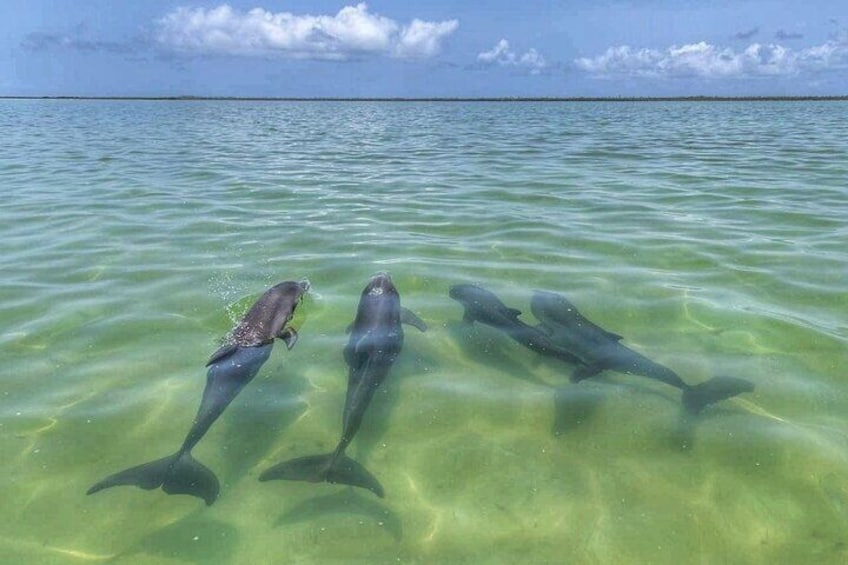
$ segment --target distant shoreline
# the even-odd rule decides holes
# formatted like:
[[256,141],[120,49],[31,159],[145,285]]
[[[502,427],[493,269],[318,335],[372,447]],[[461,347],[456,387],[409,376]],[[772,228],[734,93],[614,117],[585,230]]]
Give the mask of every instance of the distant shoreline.
[[260,101],[275,102],[740,102],[791,101],[848,101],[848,95],[836,96],[706,96],[639,97],[624,96],[618,97],[239,97],[217,96],[70,96],[62,95],[56,96],[0,95],[0,100],[90,100],[113,101],[213,101],[256,102]]

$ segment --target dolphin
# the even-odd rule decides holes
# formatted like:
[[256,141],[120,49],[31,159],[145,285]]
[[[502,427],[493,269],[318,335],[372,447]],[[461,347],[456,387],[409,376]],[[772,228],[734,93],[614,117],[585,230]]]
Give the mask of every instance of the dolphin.
[[274,339],[281,338],[291,350],[297,339],[297,333],[288,324],[303,296],[309,290],[309,282],[305,280],[300,282],[285,281],[267,290],[250,309],[243,319],[230,333],[220,348],[214,352],[207,363],[207,380],[198,412],[182,445],[176,453],[160,459],[133,467],[109,476],[92,486],[86,493],[91,494],[107,488],[120,485],[134,485],[147,490],[161,487],[167,494],[186,494],[202,498],[209,506],[216,500],[219,490],[219,481],[211,470],[192,457],[191,451],[225,409],[246,384],[250,382],[270,355]]
[[460,302],[465,308],[463,320],[468,323],[478,322],[495,328],[504,332],[515,341],[536,352],[571,364],[582,364],[581,359],[567,350],[554,342],[544,333],[537,328],[529,325],[519,320],[520,310],[508,307],[492,292],[479,286],[468,284],[459,284],[451,287],[449,291],[450,297]]
[[279,463],[262,472],[258,480],[265,481],[278,479],[338,483],[365,488],[382,498],[385,494],[382,485],[365,467],[345,454],[345,450],[359,429],[365,412],[379,386],[383,382],[401,350],[404,339],[402,323],[411,325],[424,332],[427,326],[413,313],[401,307],[400,297],[388,273],[378,273],[373,276],[362,292],[355,319],[349,328],[350,338],[344,350],[344,359],[349,368],[346,398],[344,407],[341,438],[333,452],[326,454],[301,457]]
[[684,407],[691,413],[698,413],[708,405],[744,392],[752,392],[755,386],[747,380],[733,377],[719,376],[694,386],[686,383],[672,370],[651,360],[621,344],[622,336],[605,330],[588,320],[564,297],[556,293],[536,290],[531,301],[531,311],[540,322],[539,328],[554,342],[579,358],[581,365],[576,368],[572,376],[573,381],[578,382],[605,370],[612,370],[624,373],[643,376],[668,384],[681,390]]

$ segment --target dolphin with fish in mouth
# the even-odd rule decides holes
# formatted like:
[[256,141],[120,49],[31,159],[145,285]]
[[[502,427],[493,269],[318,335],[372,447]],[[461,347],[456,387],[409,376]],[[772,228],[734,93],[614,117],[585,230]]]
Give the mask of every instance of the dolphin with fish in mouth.
[[148,490],[161,487],[167,494],[186,494],[202,498],[209,506],[216,500],[219,490],[219,481],[210,469],[192,457],[191,451],[235,397],[253,378],[269,356],[276,338],[283,340],[288,348],[292,348],[297,340],[296,330],[289,326],[295,309],[311,286],[307,280],[298,282],[285,281],[267,290],[253,305],[238,325],[232,330],[222,346],[207,361],[207,380],[198,412],[188,433],[178,451],[172,455],[113,474],[93,485],[86,493],[91,494],[113,486],[132,485]]
[[603,329],[585,318],[572,303],[560,294],[544,291],[535,291],[531,301],[531,311],[540,322],[538,328],[554,342],[576,356],[581,362],[572,375],[572,380],[578,382],[606,370],[612,370],[628,374],[644,376],[667,384],[682,390],[682,403],[689,413],[697,414],[708,405],[755,389],[753,383],[740,378],[725,376],[717,376],[697,385],[689,385],[671,369],[651,360],[620,343],[623,337]]
[[362,292],[355,319],[349,328],[350,338],[344,350],[344,359],[349,368],[347,392],[343,412],[341,437],[332,453],[301,457],[279,463],[261,473],[259,481],[267,481],[277,479],[335,483],[361,487],[371,491],[380,497],[384,497],[384,489],[377,479],[361,464],[345,454],[345,450],[359,429],[365,412],[378,388],[387,376],[402,347],[404,339],[402,323],[411,325],[424,332],[427,326],[412,312],[401,307],[400,296],[388,273],[378,273],[373,276]]

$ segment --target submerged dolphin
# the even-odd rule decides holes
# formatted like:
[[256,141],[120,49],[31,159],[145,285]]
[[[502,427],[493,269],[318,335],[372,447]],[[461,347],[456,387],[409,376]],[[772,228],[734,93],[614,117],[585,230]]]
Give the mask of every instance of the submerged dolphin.
[[121,485],[134,485],[148,490],[160,487],[168,494],[188,494],[204,499],[207,505],[211,505],[217,497],[219,490],[219,481],[211,470],[192,457],[191,450],[245,385],[251,381],[270,354],[275,338],[281,338],[290,350],[296,341],[298,333],[287,325],[303,295],[310,287],[306,280],[299,282],[285,281],[271,288],[261,296],[217,351],[209,358],[207,380],[200,406],[192,426],[178,451],[167,457],[127,469],[107,477],[90,488],[86,494],[92,494],[106,488]]
[[259,477],[260,481],[279,479],[318,482],[338,483],[367,488],[382,498],[384,491],[380,483],[365,467],[346,455],[344,451],[359,429],[364,414],[377,389],[386,377],[401,350],[404,338],[401,322],[412,325],[422,331],[426,330],[425,324],[411,312],[401,307],[399,295],[388,273],[378,273],[372,277],[362,293],[356,317],[350,328],[350,339],[344,350],[344,359],[349,368],[348,384],[343,415],[343,425],[341,438],[334,451],[328,454],[301,457],[277,464],[263,472]]
[[460,302],[465,308],[463,320],[470,323],[475,321],[495,328],[504,332],[515,341],[538,353],[570,363],[579,364],[583,361],[578,357],[559,345],[554,343],[546,334],[518,319],[521,311],[508,307],[493,293],[488,290],[478,286],[469,284],[459,284],[451,287],[449,291],[450,297]]
[[607,331],[588,320],[564,297],[553,292],[536,291],[531,301],[531,312],[541,323],[539,327],[553,341],[579,358],[582,364],[573,372],[572,381],[579,381],[605,370],[610,370],[648,377],[678,388],[683,392],[682,400],[685,407],[690,413],[699,413],[705,406],[741,393],[753,391],[754,385],[746,380],[732,377],[720,376],[694,386],[686,384],[674,371],[649,359],[621,344],[622,336]]

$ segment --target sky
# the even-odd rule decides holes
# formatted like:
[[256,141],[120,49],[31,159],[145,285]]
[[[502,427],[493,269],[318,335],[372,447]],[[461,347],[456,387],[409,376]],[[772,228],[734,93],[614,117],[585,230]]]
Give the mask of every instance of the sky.
[[429,0],[425,2],[371,1],[230,0],[226,2],[195,0],[0,0],[0,95],[58,96],[420,97],[739,96],[848,95],[848,0],[754,0],[506,1]]

